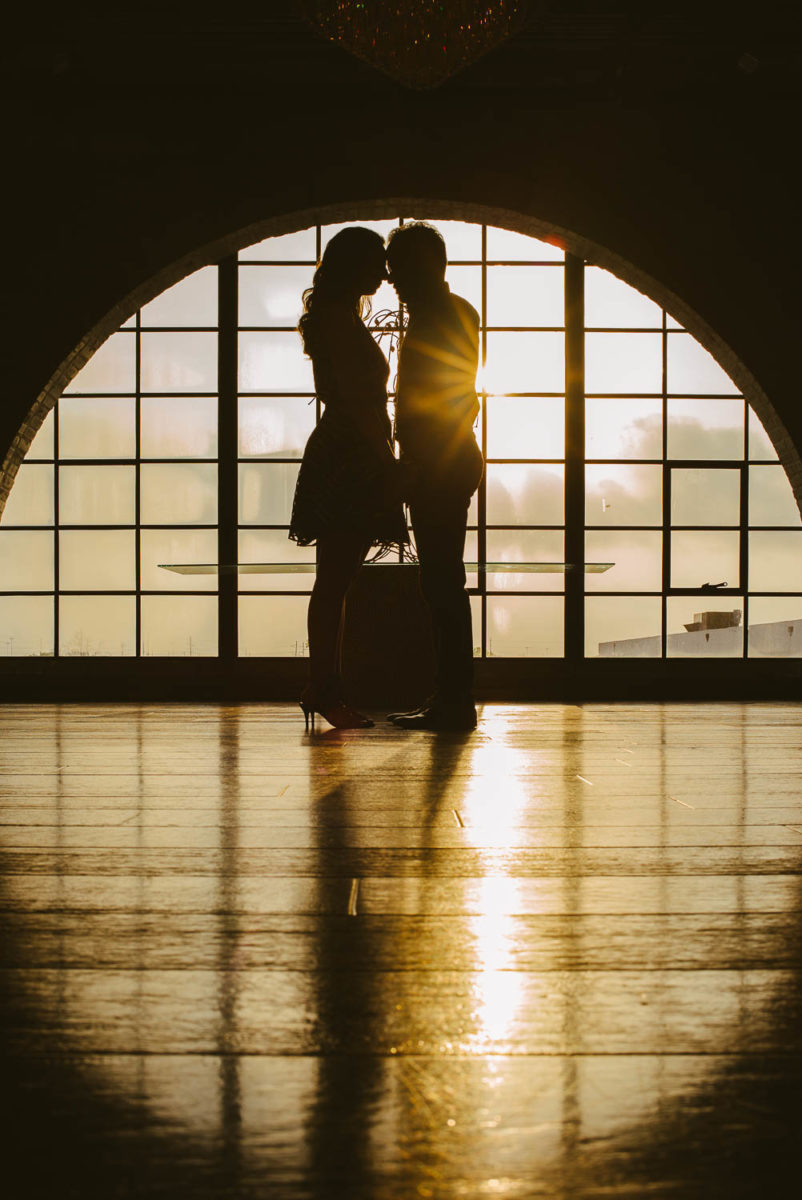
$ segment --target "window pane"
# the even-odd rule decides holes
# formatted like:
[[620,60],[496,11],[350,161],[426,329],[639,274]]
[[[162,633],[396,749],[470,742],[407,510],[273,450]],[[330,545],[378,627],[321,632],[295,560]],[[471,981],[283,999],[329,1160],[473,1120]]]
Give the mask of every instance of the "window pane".
[[147,464],[140,467],[140,517],[142,524],[214,524],[217,520],[217,464],[186,464]]
[[284,392],[315,392],[311,361],[304,356],[299,335],[295,332],[261,332],[257,333],[240,333],[239,338],[239,387],[241,391]]
[[212,657],[218,654],[218,634],[217,597],[157,596],[143,596],[141,601],[142,651],[143,656],[187,656]]
[[481,657],[482,653],[482,611],[483,597],[475,595],[470,595],[469,598],[471,610],[472,624],[473,652],[473,657]]
[[533,525],[561,525],[564,519],[564,467],[554,464],[532,465],[525,464],[491,465],[487,467],[486,511],[488,525],[528,524]]
[[585,323],[587,327],[662,328],[662,310],[659,306],[628,284],[602,268],[588,266],[585,270],[584,282],[585,292]]
[[596,398],[586,400],[586,457],[607,459],[662,458],[662,406],[660,400],[640,398]]
[[341,230],[356,225],[377,232],[381,237],[386,239],[390,231],[399,224],[398,219],[394,217],[377,220],[364,220],[358,219],[346,222],[329,224],[321,226],[321,246],[323,250],[334,235]]
[[315,267],[311,264],[307,266],[243,266],[239,272],[239,326],[282,326],[294,329],[303,310],[302,293],[311,286]]
[[53,533],[49,531],[15,531],[1,530],[0,535],[0,575],[3,591],[39,591],[52,590],[54,583],[54,548]]
[[660,393],[662,389],[662,338],[658,333],[585,333],[586,389],[588,393],[610,393],[614,395],[625,393]]
[[802,531],[778,531],[774,532],[754,532],[749,534],[749,591],[802,591]]
[[195,272],[163,292],[141,309],[140,322],[142,326],[163,326],[174,327],[197,326],[216,326],[218,317],[218,268],[210,266]]
[[59,653],[64,656],[131,656],[135,654],[136,642],[136,617],[135,598],[126,596],[69,596],[59,598]]
[[0,596],[0,656],[32,657],[52,656],[54,645],[54,602],[52,596],[28,596],[22,597]]
[[23,463],[19,468],[0,519],[3,526],[24,525],[52,525],[54,520],[54,467],[50,465],[35,465]]
[[671,587],[699,588],[707,584],[713,585],[723,583],[729,587],[738,587],[740,582],[739,561],[739,532],[701,531],[697,532],[673,532],[671,538]]
[[245,657],[254,656],[277,657],[304,657],[308,655],[306,620],[308,601],[305,596],[242,596],[239,601],[239,655]]
[[585,557],[587,562],[610,562],[614,564],[607,572],[585,575],[585,588],[587,592],[626,591],[660,591],[662,586],[662,533],[655,531],[632,530],[616,531],[600,530],[587,532],[585,536]]
[[560,247],[524,234],[496,227],[487,226],[487,256],[489,261],[529,261],[540,262],[564,260],[564,252]]
[[240,261],[256,260],[307,261],[314,263],[316,259],[316,228],[313,226],[306,229],[265,239],[239,251]]
[[749,603],[748,652],[750,657],[802,657],[802,597],[752,597]]
[[563,596],[528,597],[524,596],[488,596],[485,601],[487,608],[487,657],[562,657],[564,633],[563,626]]
[[143,392],[153,393],[170,392],[203,392],[212,393],[217,391],[217,333],[193,333],[167,332],[163,333],[142,333],[141,338],[141,388]]
[[737,526],[740,522],[740,471],[727,469],[675,468],[671,470],[671,521],[673,525],[726,525]]
[[142,398],[140,412],[140,445],[142,458],[215,458],[217,453],[218,400],[216,396],[201,397],[154,396]]
[[636,658],[661,656],[661,601],[659,597],[592,597],[585,602],[585,657],[619,657]]
[[487,325],[492,326],[511,326],[518,327],[541,326],[564,327],[564,272],[555,267],[503,266],[487,268]]
[[[315,546],[301,547],[289,540],[286,530],[244,530],[239,531],[239,548],[238,559],[239,563],[268,563],[292,565],[315,563],[316,557]],[[314,573],[272,573],[268,574],[239,574],[239,588],[240,592],[259,591],[281,591],[310,592],[316,579]]]
[[[478,563],[478,536],[476,531],[468,530],[466,536],[463,557],[464,562]],[[470,589],[477,588],[479,579],[478,567],[470,570],[466,570],[466,587]]]
[[136,334],[132,332],[114,334],[102,344],[93,356],[74,378],[66,390],[67,392],[114,393],[134,393],[136,389]]
[[25,457],[27,461],[46,459],[54,459],[54,433],[55,411],[51,410],[46,416],[39,429],[35,435]]
[[[466,299],[476,310],[481,317],[482,307],[482,289],[481,266],[456,266],[449,264],[446,273],[446,280],[452,292]],[[378,305],[374,303],[374,311],[378,311]],[[397,306],[397,297],[395,302]]]
[[586,467],[586,525],[662,525],[662,467],[655,465],[631,465],[608,464]]
[[59,402],[58,408],[59,430],[59,457],[64,459],[136,458],[135,403],[134,398],[105,397],[77,397],[63,396]]
[[667,439],[668,458],[679,459],[741,460],[744,455],[744,402],[739,400],[700,398],[670,398],[667,403],[668,420]]
[[749,407],[749,459],[766,460],[776,460],[778,456],[775,448],[762,423],[755,412]]
[[135,482],[136,470],[134,466],[63,466],[59,468],[59,519],[61,524],[72,525],[91,525],[134,524],[136,519],[135,508]]
[[710,393],[727,395],[737,394],[739,390],[708,351],[687,332],[668,332],[668,392],[695,395]]
[[59,586],[63,591],[76,591],[133,590],[136,582],[135,563],[135,532],[131,530],[72,530],[59,532]]
[[713,597],[668,597],[667,602],[667,657],[741,657],[743,653],[743,600],[738,597],[728,597],[717,600]]
[[[552,563],[560,565],[564,562],[564,536],[562,531],[490,530],[487,534],[487,563],[502,562]],[[523,572],[493,572],[488,570],[486,584],[488,591],[542,591],[555,592],[564,590],[564,575],[561,571],[545,573]]]
[[424,220],[436,227],[445,239],[449,261],[481,261],[481,224],[427,217],[409,217],[405,215],[404,220]]
[[564,392],[564,333],[496,332],[486,335],[487,355],[483,373],[485,390],[500,394],[508,392]]
[[298,465],[277,463],[267,464],[240,464],[239,471],[239,522],[244,525],[251,524],[285,525],[289,523],[298,471]]
[[789,479],[783,467],[779,466],[751,466],[749,470],[749,522],[753,525],[776,525],[799,526],[802,521]]
[[489,396],[485,401],[487,416],[487,454],[489,458],[563,458],[565,443],[565,407],[563,398]]
[[217,530],[168,529],[164,530],[142,530],[140,536],[140,560],[141,586],[143,590],[168,591],[217,591],[218,575],[181,575],[165,569],[158,564],[214,564],[218,562]]
[[281,397],[240,396],[239,401],[239,456],[250,458],[301,458],[307,440],[315,426],[316,414],[315,404],[307,399],[295,396]]

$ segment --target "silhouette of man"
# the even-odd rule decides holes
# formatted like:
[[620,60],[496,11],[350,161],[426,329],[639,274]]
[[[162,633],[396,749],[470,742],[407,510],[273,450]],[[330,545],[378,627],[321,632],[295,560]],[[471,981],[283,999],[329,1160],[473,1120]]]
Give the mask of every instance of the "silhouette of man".
[[475,728],[476,712],[473,697],[473,643],[471,613],[463,561],[468,508],[485,468],[472,428],[479,411],[475,385],[479,343],[479,315],[467,301],[451,292],[445,281],[447,259],[445,243],[437,228],[417,221],[394,230],[388,239],[387,254],[390,281],[408,310],[409,320],[399,355],[396,407],[396,434],[405,468],[410,515],[419,559],[421,588],[431,616],[436,660],[436,690],[416,711],[389,716],[395,724],[410,729],[459,730]]

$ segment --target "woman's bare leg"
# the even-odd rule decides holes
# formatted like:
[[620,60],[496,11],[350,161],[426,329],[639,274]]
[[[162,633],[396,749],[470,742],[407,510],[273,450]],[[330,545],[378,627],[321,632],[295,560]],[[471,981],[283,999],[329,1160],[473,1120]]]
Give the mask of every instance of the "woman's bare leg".
[[365,556],[368,546],[363,535],[343,532],[318,539],[318,559],[316,580],[310,598],[308,613],[308,629],[311,685],[315,691],[340,692],[341,663],[346,593]]

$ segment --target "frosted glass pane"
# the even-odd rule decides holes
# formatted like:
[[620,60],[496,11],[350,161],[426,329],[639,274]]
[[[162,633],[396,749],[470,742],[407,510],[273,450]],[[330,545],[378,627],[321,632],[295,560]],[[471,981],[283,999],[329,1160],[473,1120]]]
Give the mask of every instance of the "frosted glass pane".
[[492,458],[563,458],[565,443],[565,407],[563,398],[514,397],[492,396],[484,401],[487,413],[487,457]]
[[586,391],[590,393],[610,393],[614,395],[624,393],[660,393],[662,389],[662,338],[659,333],[586,333],[585,339]]
[[481,225],[475,223],[432,218],[425,215],[411,217],[404,213],[404,220],[408,223],[412,220],[423,220],[437,228],[446,242],[448,261],[481,261]]
[[502,266],[487,268],[487,326],[512,326],[516,327],[539,326],[564,327],[564,273],[561,269],[552,267]]
[[702,596],[698,597],[668,597],[667,602],[667,633],[666,652],[668,657],[741,657],[743,653],[743,598],[728,596],[718,600],[714,597]]
[[349,222],[327,224],[321,227],[321,245],[323,249],[335,234],[341,230],[355,225],[372,230],[385,239],[391,230],[399,224],[398,219],[394,217],[377,220],[363,220],[358,218]]
[[657,465],[610,465],[586,466],[586,523],[593,526],[602,525],[616,526],[629,525],[662,525],[662,467]]
[[564,333],[496,332],[486,334],[486,366],[480,374],[485,390],[499,394],[510,392],[564,392],[565,367],[564,356]]
[[610,562],[614,564],[607,572],[596,574],[585,574],[585,591],[590,592],[633,591],[660,591],[662,587],[662,533],[655,531],[631,530],[618,531],[610,530],[586,531],[585,540],[585,559],[589,562]]
[[24,525],[52,525],[54,520],[54,467],[50,465],[35,465],[23,463],[19,468],[0,519],[3,526]]
[[[466,534],[463,557],[463,561],[476,563],[478,559],[478,534],[474,531],[468,530]],[[466,570],[466,587],[469,589],[477,589],[479,580],[478,567],[471,570]]]
[[52,590],[54,583],[54,548],[53,533],[49,531],[17,531],[1,530],[0,535],[0,576],[3,591],[39,591]]
[[671,521],[673,525],[738,525],[740,521],[740,471],[725,469],[695,469],[673,468],[671,474]]
[[[362,317],[367,325],[371,326],[373,320],[379,316],[383,311],[388,310],[397,315],[399,307],[399,302],[396,290],[386,281],[381,283],[377,291],[368,297],[370,312]],[[466,270],[470,272],[471,268],[457,268],[461,271]],[[386,343],[384,345],[385,354],[387,349]]]
[[79,371],[66,390],[68,392],[83,392],[104,394],[111,393],[134,393],[136,389],[136,336],[134,332],[115,333],[102,344],[85,366]]
[[251,524],[283,525],[289,523],[298,471],[298,465],[277,463],[267,464],[240,464],[239,471],[239,522],[244,525]]
[[660,400],[641,398],[596,398],[586,400],[586,457],[626,459],[662,457],[662,406]]
[[59,430],[59,458],[66,459],[136,458],[135,414],[135,402],[133,398],[106,397],[73,397],[66,395],[58,402]]
[[314,263],[316,259],[316,228],[313,226],[306,229],[265,239],[239,251],[239,260],[244,261],[252,260],[309,261]]
[[78,591],[133,590],[136,584],[135,561],[135,532],[131,530],[70,530],[59,532],[59,573],[61,590]]
[[217,391],[217,333],[167,332],[163,333],[142,333],[141,338],[141,388],[143,392],[153,393],[168,392],[203,392],[212,393]]
[[727,395],[738,394],[739,390],[709,352],[689,334],[684,332],[669,332],[668,336],[668,392],[695,395],[710,393]]
[[750,459],[767,460],[777,460],[778,456],[774,446],[762,423],[755,412],[750,407],[748,432],[749,442],[749,455]]
[[210,266],[195,272],[166,290],[142,308],[140,314],[141,327],[156,326],[181,327],[186,326],[216,326],[218,317],[218,268]]
[[631,658],[660,657],[662,652],[661,629],[662,616],[660,597],[594,597],[586,600],[585,615],[585,657],[619,657]]
[[50,410],[34,437],[25,457],[29,461],[54,458],[54,436],[55,410]]
[[481,266],[456,266],[449,264],[446,273],[446,280],[452,292],[464,298],[474,307],[481,318],[482,306],[482,295]]
[[487,522],[491,525],[560,525],[564,519],[564,468],[560,465],[505,464],[501,465],[488,465],[486,473],[486,504]]
[[671,587],[699,588],[707,584],[723,583],[729,587],[738,587],[740,579],[739,566],[739,532],[702,531],[698,532],[673,532],[671,540]]
[[239,387],[241,391],[286,392],[315,392],[311,361],[304,356],[299,335],[295,332],[260,332],[256,333],[240,333],[239,338]]
[[564,633],[563,596],[530,597],[518,596],[488,596],[485,601],[487,608],[487,657],[561,657],[563,653]]
[[487,230],[487,256],[489,261],[564,261],[564,252],[561,248],[530,236],[501,228],[489,226]]
[[218,563],[218,537],[217,530],[167,529],[163,530],[142,530],[140,536],[140,560],[141,586],[143,590],[168,591],[217,591],[218,575],[180,575],[162,568],[158,564]]
[[158,596],[142,596],[141,604],[142,642],[141,651],[143,656],[189,657],[215,657],[218,652],[218,597]]
[[472,624],[473,652],[474,657],[481,657],[482,651],[482,610],[483,598],[472,594],[469,598],[471,610]]
[[135,497],[135,480],[136,470],[134,466],[63,466],[59,468],[59,520],[62,525],[91,525],[134,524],[136,520]]
[[[315,547],[300,547],[288,538],[286,530],[252,530],[244,529],[239,531],[239,544],[238,562],[243,563],[279,563],[283,564],[314,563],[316,559]],[[241,592],[258,591],[277,591],[310,592],[314,584],[315,576],[311,574],[283,574],[253,575],[243,574],[239,576],[239,588]]]
[[662,328],[662,308],[631,286],[604,269],[590,266],[585,269],[584,283],[585,291],[585,327]]
[[795,658],[802,657],[802,597],[752,597],[749,606],[748,652],[750,657]]
[[59,653],[64,656],[133,656],[136,649],[136,617],[135,598],[126,596],[72,596],[59,598]]
[[778,531],[774,532],[755,532],[749,534],[749,591],[802,591],[802,531]]
[[305,596],[242,596],[239,601],[239,655],[245,657],[255,656],[276,657],[306,657],[308,653],[308,641],[306,623],[308,601]]
[[802,523],[802,519],[787,474],[782,466],[751,466],[749,470],[749,524],[754,525],[775,525],[798,526]]
[[744,454],[744,404],[742,400],[691,398],[680,399],[670,398],[667,405],[668,419],[667,440],[668,458],[680,459],[741,460]]
[[244,266],[239,270],[239,326],[284,326],[294,329],[303,310],[302,293],[312,285],[314,266]]
[[251,458],[301,458],[307,440],[315,426],[316,416],[315,404],[307,399],[295,396],[281,397],[241,396],[239,400],[239,456]]
[[22,597],[0,596],[0,656],[22,657],[52,656],[54,647],[54,599],[50,596],[26,596]]
[[142,458],[215,458],[217,452],[218,397],[198,397],[155,396],[142,398],[140,413],[140,445]]
[[140,519],[143,524],[214,524],[217,520],[217,486],[218,472],[216,464],[183,464],[143,464],[140,469]]
[[[487,535],[487,562],[533,562],[562,564],[564,560],[564,536],[562,531],[488,530]],[[536,591],[559,592],[564,591],[564,573],[534,573],[530,572],[514,573],[488,571],[486,581],[487,591]]]

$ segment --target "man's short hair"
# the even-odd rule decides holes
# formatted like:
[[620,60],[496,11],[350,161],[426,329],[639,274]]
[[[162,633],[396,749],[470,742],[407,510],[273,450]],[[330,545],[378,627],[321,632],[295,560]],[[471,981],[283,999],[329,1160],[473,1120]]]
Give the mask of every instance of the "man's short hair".
[[416,221],[394,228],[389,235],[387,242],[387,259],[391,267],[394,262],[406,262],[415,261],[438,273],[444,273],[447,265],[447,251],[443,236],[433,225],[422,221]]

